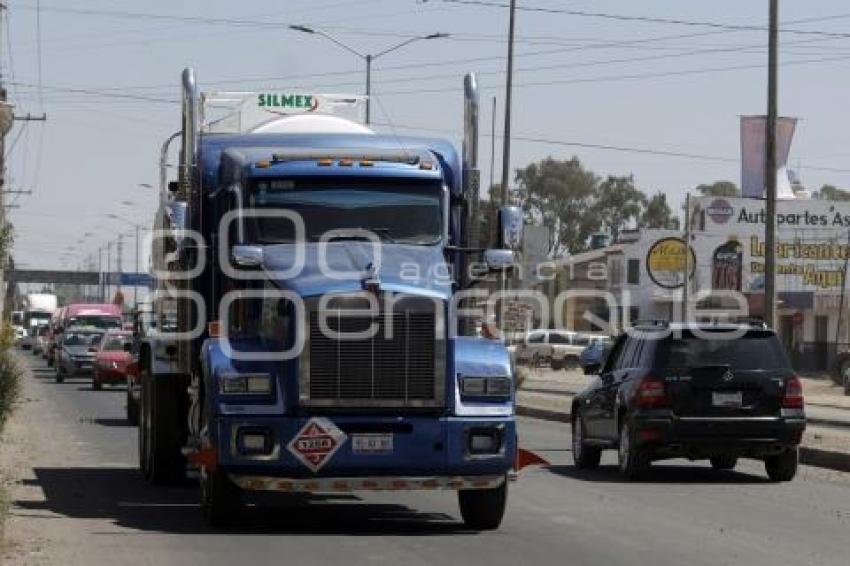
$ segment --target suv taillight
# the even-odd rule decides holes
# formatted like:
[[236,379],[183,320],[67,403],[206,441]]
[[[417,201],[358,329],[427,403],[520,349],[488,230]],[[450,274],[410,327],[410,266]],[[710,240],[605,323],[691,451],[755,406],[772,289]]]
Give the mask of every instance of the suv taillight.
[[669,406],[669,399],[666,393],[664,380],[656,377],[646,377],[641,380],[636,389],[635,398],[637,406],[643,408],[657,408]]
[[782,400],[782,407],[785,408],[802,409],[804,405],[804,400],[801,382],[797,376],[792,376],[785,381],[785,388]]

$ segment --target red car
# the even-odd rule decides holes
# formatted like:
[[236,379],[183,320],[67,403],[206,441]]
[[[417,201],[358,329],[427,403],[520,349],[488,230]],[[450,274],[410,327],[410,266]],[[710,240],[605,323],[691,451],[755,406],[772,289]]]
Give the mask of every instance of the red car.
[[128,345],[132,344],[133,336],[132,332],[119,330],[109,330],[101,341],[95,358],[93,376],[93,389],[100,390],[104,384],[125,384],[127,380],[127,369],[132,360],[131,354],[128,350]]

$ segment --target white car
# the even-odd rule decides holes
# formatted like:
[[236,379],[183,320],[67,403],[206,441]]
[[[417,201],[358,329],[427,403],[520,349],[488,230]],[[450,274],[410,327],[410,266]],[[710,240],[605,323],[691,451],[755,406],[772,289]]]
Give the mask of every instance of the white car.
[[515,351],[515,360],[520,363],[548,364],[554,369],[561,369],[568,365],[577,365],[578,359],[581,352],[590,342],[592,335],[578,332],[552,329],[554,330],[537,330],[529,332],[525,337],[523,341],[517,344]]
[[548,340],[551,347],[550,355],[549,359],[551,368],[557,370],[562,369],[567,366],[577,367],[580,354],[590,342],[590,335],[581,333],[568,331],[549,331],[548,336]]

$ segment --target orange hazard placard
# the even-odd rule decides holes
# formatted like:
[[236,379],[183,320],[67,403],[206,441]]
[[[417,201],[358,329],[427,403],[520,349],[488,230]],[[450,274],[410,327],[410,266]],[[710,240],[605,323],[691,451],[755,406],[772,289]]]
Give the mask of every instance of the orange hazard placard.
[[308,420],[287,445],[287,450],[302,463],[314,472],[320,470],[332,457],[347,439],[346,434],[333,424],[330,420],[320,417],[315,417]]

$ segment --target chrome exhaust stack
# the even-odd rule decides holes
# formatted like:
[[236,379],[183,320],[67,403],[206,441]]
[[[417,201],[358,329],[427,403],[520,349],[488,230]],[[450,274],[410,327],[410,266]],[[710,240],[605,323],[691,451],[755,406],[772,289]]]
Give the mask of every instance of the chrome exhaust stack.
[[[178,192],[173,198],[184,203],[185,226],[191,225],[193,215],[192,206],[196,199],[192,196],[193,181],[196,174],[200,130],[199,119],[199,97],[194,69],[185,68],[182,74],[182,112],[181,141]],[[183,297],[177,300],[177,322],[179,331],[187,331],[194,327],[199,314],[194,304]],[[176,340],[176,355],[178,371],[189,376],[193,366],[192,362],[193,358],[192,343],[187,340]],[[187,263],[191,263],[190,256],[206,252],[195,249],[194,253],[180,245],[178,252],[178,262],[183,269],[188,269]],[[179,291],[192,290],[192,281],[180,280],[176,286]],[[201,219],[197,221],[202,224]]]
[[190,68],[185,68],[182,74],[182,84],[183,88],[182,99],[182,141],[181,145],[179,178],[182,195],[187,198],[196,162],[199,131],[198,104],[199,98],[194,70]]

